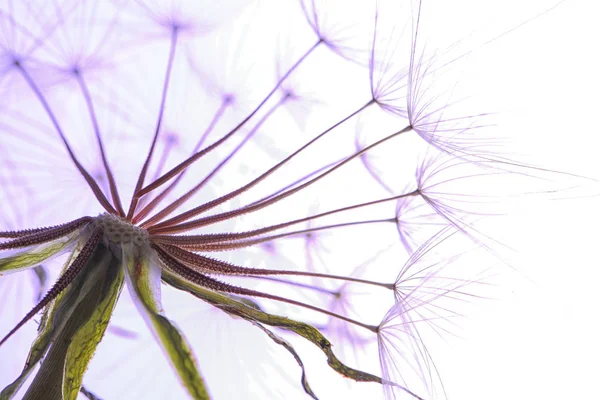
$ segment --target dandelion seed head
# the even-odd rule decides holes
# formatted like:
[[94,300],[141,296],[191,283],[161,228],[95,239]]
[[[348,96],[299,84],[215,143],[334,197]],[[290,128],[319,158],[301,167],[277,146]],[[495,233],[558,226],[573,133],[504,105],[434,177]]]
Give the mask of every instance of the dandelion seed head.
[[[26,338],[45,345],[24,366],[0,375],[0,385],[23,385],[17,395],[41,392],[48,369],[75,395],[97,392],[98,397],[254,398],[335,398],[350,394],[381,395],[381,387],[361,382],[382,383],[385,399],[444,399],[443,369],[437,370],[435,342],[454,332],[465,306],[485,284],[486,261],[468,264],[462,251],[476,253],[467,243],[484,241],[472,221],[493,215],[504,192],[485,193],[493,178],[511,169],[492,149],[500,143],[480,137],[482,115],[467,109],[467,118],[455,114],[455,96],[438,85],[440,57],[422,39],[421,2],[272,1],[219,3],[183,1],[96,1],[58,0],[52,3],[14,2],[0,6],[0,97],[0,174],[0,299],[12,282],[3,276],[33,268],[26,274],[39,300],[19,315],[2,312],[1,355],[7,354],[5,343]],[[21,336],[43,310],[38,331]],[[123,378],[107,385],[107,373]],[[41,373],[27,368],[41,363]],[[78,351],[86,357],[68,358]]]
[[127,221],[120,217],[108,213],[104,213],[95,218],[93,225],[96,226],[101,227],[105,238],[110,242],[114,244],[132,244],[138,247],[150,244],[148,231]]

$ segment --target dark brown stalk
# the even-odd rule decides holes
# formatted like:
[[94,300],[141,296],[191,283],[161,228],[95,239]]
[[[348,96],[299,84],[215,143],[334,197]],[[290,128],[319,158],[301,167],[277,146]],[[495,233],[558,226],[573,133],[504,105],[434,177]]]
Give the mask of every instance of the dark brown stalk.
[[[256,133],[259,129],[268,119],[272,114],[288,100],[289,96],[284,96],[272,107],[267,111],[239,144],[199,183],[182,196],[174,201],[151,218],[143,223],[141,227],[146,228],[156,223],[169,215],[188,200],[199,190],[207,184],[248,142]],[[185,171],[183,171],[177,178],[182,177]]]
[[[195,216],[218,206],[223,203],[228,201],[236,197],[245,192],[265,179],[284,165],[301,152],[328,133],[334,129],[358,114],[373,103],[370,101],[359,108],[340,121],[336,123],[277,164],[247,184],[223,196],[181,214],[175,217],[154,226],[157,231],[161,228],[170,227],[177,225]],[[277,198],[292,191],[301,190],[296,188],[288,191],[276,197]],[[302,184],[300,188],[307,186],[307,184]]]
[[333,296],[339,295],[339,292],[336,290],[331,290],[321,287],[314,285],[292,281],[284,279],[276,278],[268,276],[250,276],[248,277],[258,279],[264,281],[275,282],[300,288],[315,291],[319,293],[324,293]]
[[[12,249],[21,247],[25,247],[38,244],[45,243],[61,238],[78,229],[81,228],[93,220],[91,217],[85,217],[57,226],[46,228],[41,228],[34,230],[29,234],[17,236],[14,240],[0,244],[0,250]],[[19,231],[23,233],[28,231]]]
[[[300,185],[271,198],[260,203],[255,203],[227,212],[175,225],[170,225],[175,221],[183,217],[186,213],[157,225],[148,230],[153,234],[162,233],[174,233],[189,230],[223,221],[259,210],[284,199],[320,180],[371,149],[380,145],[406,132],[412,130],[412,126],[408,126],[403,129],[376,142],[362,149],[338,164],[308,181]],[[263,180],[266,174],[264,174],[248,185],[253,185],[259,179]],[[220,198],[214,201],[206,204],[208,205],[216,201],[220,201]],[[243,186],[240,190],[245,190]]]
[[27,322],[65,290],[86,264],[90,258],[100,241],[103,232],[100,227],[96,227],[88,240],[78,255],[73,262],[55,283],[38,304],[0,341],[0,346],[3,344]]
[[[172,243],[177,245],[198,244],[198,245],[226,241],[232,241],[250,238],[281,229],[300,223],[311,221],[324,217],[347,211],[392,201],[407,197],[415,196],[420,193],[416,190],[408,193],[358,204],[337,209],[282,223],[246,232],[214,234],[179,236],[167,236],[168,240],[181,241],[178,243]],[[361,221],[346,223],[347,224],[373,223],[384,222],[395,222],[395,219],[388,219],[368,221]],[[324,229],[330,227],[345,226],[345,224],[339,224],[326,227],[313,228],[316,229]],[[152,235],[152,239],[161,240],[162,236],[158,235]]]
[[[58,228],[67,224],[63,224],[61,225],[47,227],[35,228],[22,230],[12,231],[6,231],[0,232],[0,238],[16,238],[24,236],[33,235],[31,234],[43,232]],[[88,222],[92,221],[94,219],[91,217],[84,217],[77,220],[69,222],[68,224],[81,220]]]
[[276,196],[281,193],[291,188],[304,182],[312,177],[344,160],[344,158],[332,162],[317,169],[299,179],[298,179],[282,188],[250,204],[251,205],[257,204],[265,201]]
[[222,261],[199,255],[171,245],[158,245],[159,248],[176,260],[188,267],[199,273],[217,274],[224,275],[236,275],[257,276],[276,275],[305,276],[338,280],[360,283],[394,289],[394,284],[386,284],[378,282],[343,276],[310,272],[278,270],[257,268],[250,268],[238,266]]
[[[234,250],[249,247],[287,237],[288,238],[297,237],[319,231],[344,227],[370,224],[393,223],[396,219],[383,219],[358,221],[315,227],[273,235],[253,239],[237,241],[215,241],[201,244],[179,245],[179,246],[188,250],[200,252],[220,252]],[[173,236],[160,236],[160,238],[154,241],[167,242],[170,240],[162,238],[175,237]]]
[[151,145],[136,184],[134,192],[127,215],[127,219],[131,220],[135,212],[140,197],[135,195],[143,186],[146,174],[150,164],[156,145],[163,119],[170,78],[175,55],[176,51],[178,35],[178,30],[176,26],[172,30],[169,56],[164,80],[158,117],[155,131]]
[[[136,214],[132,220],[132,223],[136,224],[143,219],[158,206],[158,205],[177,185],[185,175],[186,169],[179,174],[171,184],[153,199],[140,211]],[[192,154],[195,154],[204,141],[222,116],[226,108],[229,104],[229,102],[223,101],[210,123],[195,147],[192,151]],[[152,179],[155,180],[159,178],[159,174]],[[159,168],[159,173],[162,172],[162,168]]]
[[121,217],[125,216],[115,180],[106,156],[104,146],[100,132],[99,124],[97,118],[90,93],[81,73],[79,70],[74,70],[77,80],[82,91],[90,116],[100,152],[104,168],[108,178],[110,194],[117,212]]
[[294,300],[253,290],[235,286],[210,278],[187,267],[176,260],[158,246],[153,246],[163,264],[176,274],[193,283],[211,290],[238,295],[264,298],[290,304],[312,310],[344,321],[364,328],[372,332],[377,333],[377,326],[369,325],[332,312],[327,310]]
[[319,40],[301,57],[295,62],[292,66],[282,77],[271,91],[251,113],[232,130],[220,139],[204,149],[190,157],[178,165],[158,179],[142,189],[134,191],[137,199],[161,186],[174,177],[186,169],[196,161],[226,141],[251,119],[273,95],[292,72],[323,42]]

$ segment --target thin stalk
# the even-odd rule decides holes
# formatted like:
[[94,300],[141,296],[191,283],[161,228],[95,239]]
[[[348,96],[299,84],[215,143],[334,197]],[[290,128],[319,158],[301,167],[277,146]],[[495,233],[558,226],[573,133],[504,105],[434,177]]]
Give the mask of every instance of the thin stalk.
[[[7,242],[0,243],[0,250],[12,249],[46,243],[59,239],[82,227],[92,221],[92,217],[83,217],[73,221],[63,224],[48,228],[44,228],[32,230],[29,234],[20,235]],[[24,233],[28,231],[20,231]]]
[[135,197],[139,198],[144,195],[161,186],[187,168],[196,161],[208,153],[216,148],[227,140],[234,134],[254,116],[271,97],[294,70],[324,41],[319,40],[301,57],[292,66],[282,77],[271,91],[249,115],[232,130],[220,139],[206,148],[190,157],[178,165],[158,179],[142,189],[136,190]]
[[312,290],[320,293],[324,293],[329,295],[334,296],[338,295],[338,292],[313,285],[291,281],[283,279],[275,278],[267,276],[247,276],[250,278],[266,281],[275,282],[297,287]]
[[[195,251],[204,252],[220,252],[249,247],[283,238],[287,238],[325,230],[335,229],[345,227],[372,224],[391,223],[395,222],[395,219],[388,218],[386,219],[369,220],[361,221],[356,221],[330,225],[316,227],[273,235],[254,239],[239,241],[207,241],[206,243],[190,244],[180,244],[179,246]],[[155,240],[167,243],[168,239],[161,238],[170,238],[178,236],[162,236]]]
[[104,168],[108,178],[111,197],[118,214],[122,217],[126,216],[123,209],[114,176],[108,163],[103,143],[97,118],[90,93],[81,73],[77,69],[75,73],[78,83],[82,91],[90,116],[100,152]]
[[[155,224],[168,216],[192,197],[197,191],[203,187],[239,152],[257,132],[262,125],[267,121],[270,116],[288,100],[289,96],[285,96],[272,107],[265,114],[257,123],[254,127],[239,144],[235,147],[233,151],[218,164],[203,180],[185,194],[173,202],[142,224],[141,227],[146,228]],[[176,178],[178,179],[183,176],[184,171]]]
[[[374,102],[371,100],[344,118],[327,129],[280,162],[247,184],[221,197],[204,204],[154,226],[156,230],[163,228],[177,226],[188,219],[216,207],[221,204],[234,198],[245,192],[265,179],[315,142],[334,129],[355,116],[371,105]],[[278,198],[289,192],[297,191],[297,187],[280,195],[274,198]],[[307,184],[302,184],[300,188],[307,186]]]
[[79,172],[84,178],[102,207],[109,213],[113,214],[117,214],[117,212],[108,200],[100,188],[95,180],[87,171],[78,160],[69,144],[59,123],[49,104],[29,73],[27,72],[19,62],[15,62],[15,66],[19,71],[41,104],[60,137],[72,161]]
[[[158,205],[177,185],[185,175],[187,171],[186,169],[179,174],[171,184],[153,199],[139,212],[135,215],[132,221],[135,224],[142,220],[151,212],[155,209]],[[195,154],[223,115],[230,102],[224,100],[214,116],[209,125],[203,133],[200,139],[191,153]],[[154,182],[159,176],[158,174],[153,179]]]
[[[250,231],[237,233],[209,234],[193,236],[168,236],[164,237],[158,234],[155,234],[155,230],[149,229],[152,239],[161,240],[165,238],[176,238],[182,243],[193,243],[197,244],[239,240],[257,236],[304,222],[313,221],[320,218],[343,212],[357,209],[409,197],[418,195],[419,191],[416,190],[411,192],[358,204],[340,208],[298,219]],[[396,222],[395,218],[391,219],[379,220],[384,221]],[[165,234],[170,234],[174,232],[168,232]]]
[[133,216],[140,197],[135,195],[142,187],[151,161],[158,137],[163,119],[168,89],[177,46],[178,32],[178,28],[173,28],[171,36],[171,40],[169,56],[167,64],[167,68],[163,85],[159,114],[153,139],[147,156],[137,181],[134,192],[127,215],[127,219],[130,220]]
[[169,226],[169,222],[177,218],[166,221],[153,227],[152,233],[163,233],[167,231],[171,233],[183,231],[212,224],[245,214],[259,210],[284,199],[320,180],[371,149],[380,145],[402,134],[412,130],[412,126],[407,126],[401,130],[382,139],[364,148],[333,167],[301,185],[280,194],[266,201],[260,203],[249,205],[227,212],[207,217],[176,225]]
[[378,333],[378,327],[366,324],[321,308],[298,301],[249,289],[238,287],[210,278],[187,267],[171,257],[159,247],[153,246],[164,265],[176,274],[183,278],[200,286],[213,290],[221,292],[245,296],[258,297],[290,304],[315,311],[344,321],[366,329],[374,333]]
[[[29,229],[13,231],[0,231],[0,238],[10,238],[10,239],[22,237],[49,231],[65,226],[65,224],[58,225],[49,227],[45,227]],[[90,222],[94,219],[90,217],[84,217],[76,221],[81,221]],[[70,222],[66,224],[69,224],[75,222],[74,220]]]
[[226,275],[257,276],[282,275],[293,276],[303,276],[346,281],[381,287],[392,290],[395,288],[395,284],[387,284],[379,282],[344,276],[329,274],[299,271],[266,269],[242,267],[196,254],[171,245],[158,245],[163,251],[181,263],[199,273]]
[[251,205],[260,203],[270,199],[287,190],[293,187],[302,183],[326,169],[330,168],[343,160],[343,158],[332,162],[317,169],[299,179],[272,193],[250,204]]

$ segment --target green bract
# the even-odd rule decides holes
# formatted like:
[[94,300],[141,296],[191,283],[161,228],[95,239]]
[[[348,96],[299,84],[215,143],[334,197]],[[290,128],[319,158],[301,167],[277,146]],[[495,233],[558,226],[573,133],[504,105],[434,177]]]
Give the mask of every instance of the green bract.
[[130,292],[139,311],[144,317],[146,324],[152,331],[156,339],[160,343],[183,384],[194,399],[204,400],[210,398],[206,387],[197,367],[190,348],[186,340],[176,327],[163,315],[162,307],[160,301],[160,293],[161,271],[155,256],[149,245],[141,248],[135,248],[130,244],[123,246],[123,264],[126,271],[126,279]]
[[59,239],[49,243],[46,243],[28,248],[15,250],[12,255],[0,258],[0,275],[15,273],[32,267],[49,260],[67,251],[72,247],[73,243],[77,236],[72,234],[67,237]]

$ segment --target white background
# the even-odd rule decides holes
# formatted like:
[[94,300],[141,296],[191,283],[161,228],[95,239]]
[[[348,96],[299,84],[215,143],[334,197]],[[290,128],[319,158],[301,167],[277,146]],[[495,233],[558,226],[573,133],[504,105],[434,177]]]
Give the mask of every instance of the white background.
[[[505,300],[488,303],[476,317],[463,324],[463,340],[452,340],[446,363],[456,366],[444,374],[452,399],[531,399],[600,398],[597,382],[600,352],[600,321],[597,308],[600,303],[598,284],[600,274],[597,253],[599,235],[598,186],[590,185],[581,191],[562,196],[568,199],[524,205],[511,217],[514,224],[528,229],[505,230],[503,236],[518,249],[523,261],[505,284],[508,291]],[[537,161],[552,168],[598,178],[600,171],[598,128],[597,124],[600,56],[595,45],[600,34],[594,15],[598,12],[597,3],[590,1],[565,1],[552,10],[486,46],[476,64],[482,76],[481,86],[472,86],[479,96],[488,96],[496,101],[502,117],[501,129],[523,140],[522,144]],[[542,1],[522,2],[473,2],[472,6],[499,10],[490,17],[499,26],[509,29],[517,23],[550,7],[554,2]],[[465,10],[464,18],[472,16]]]

